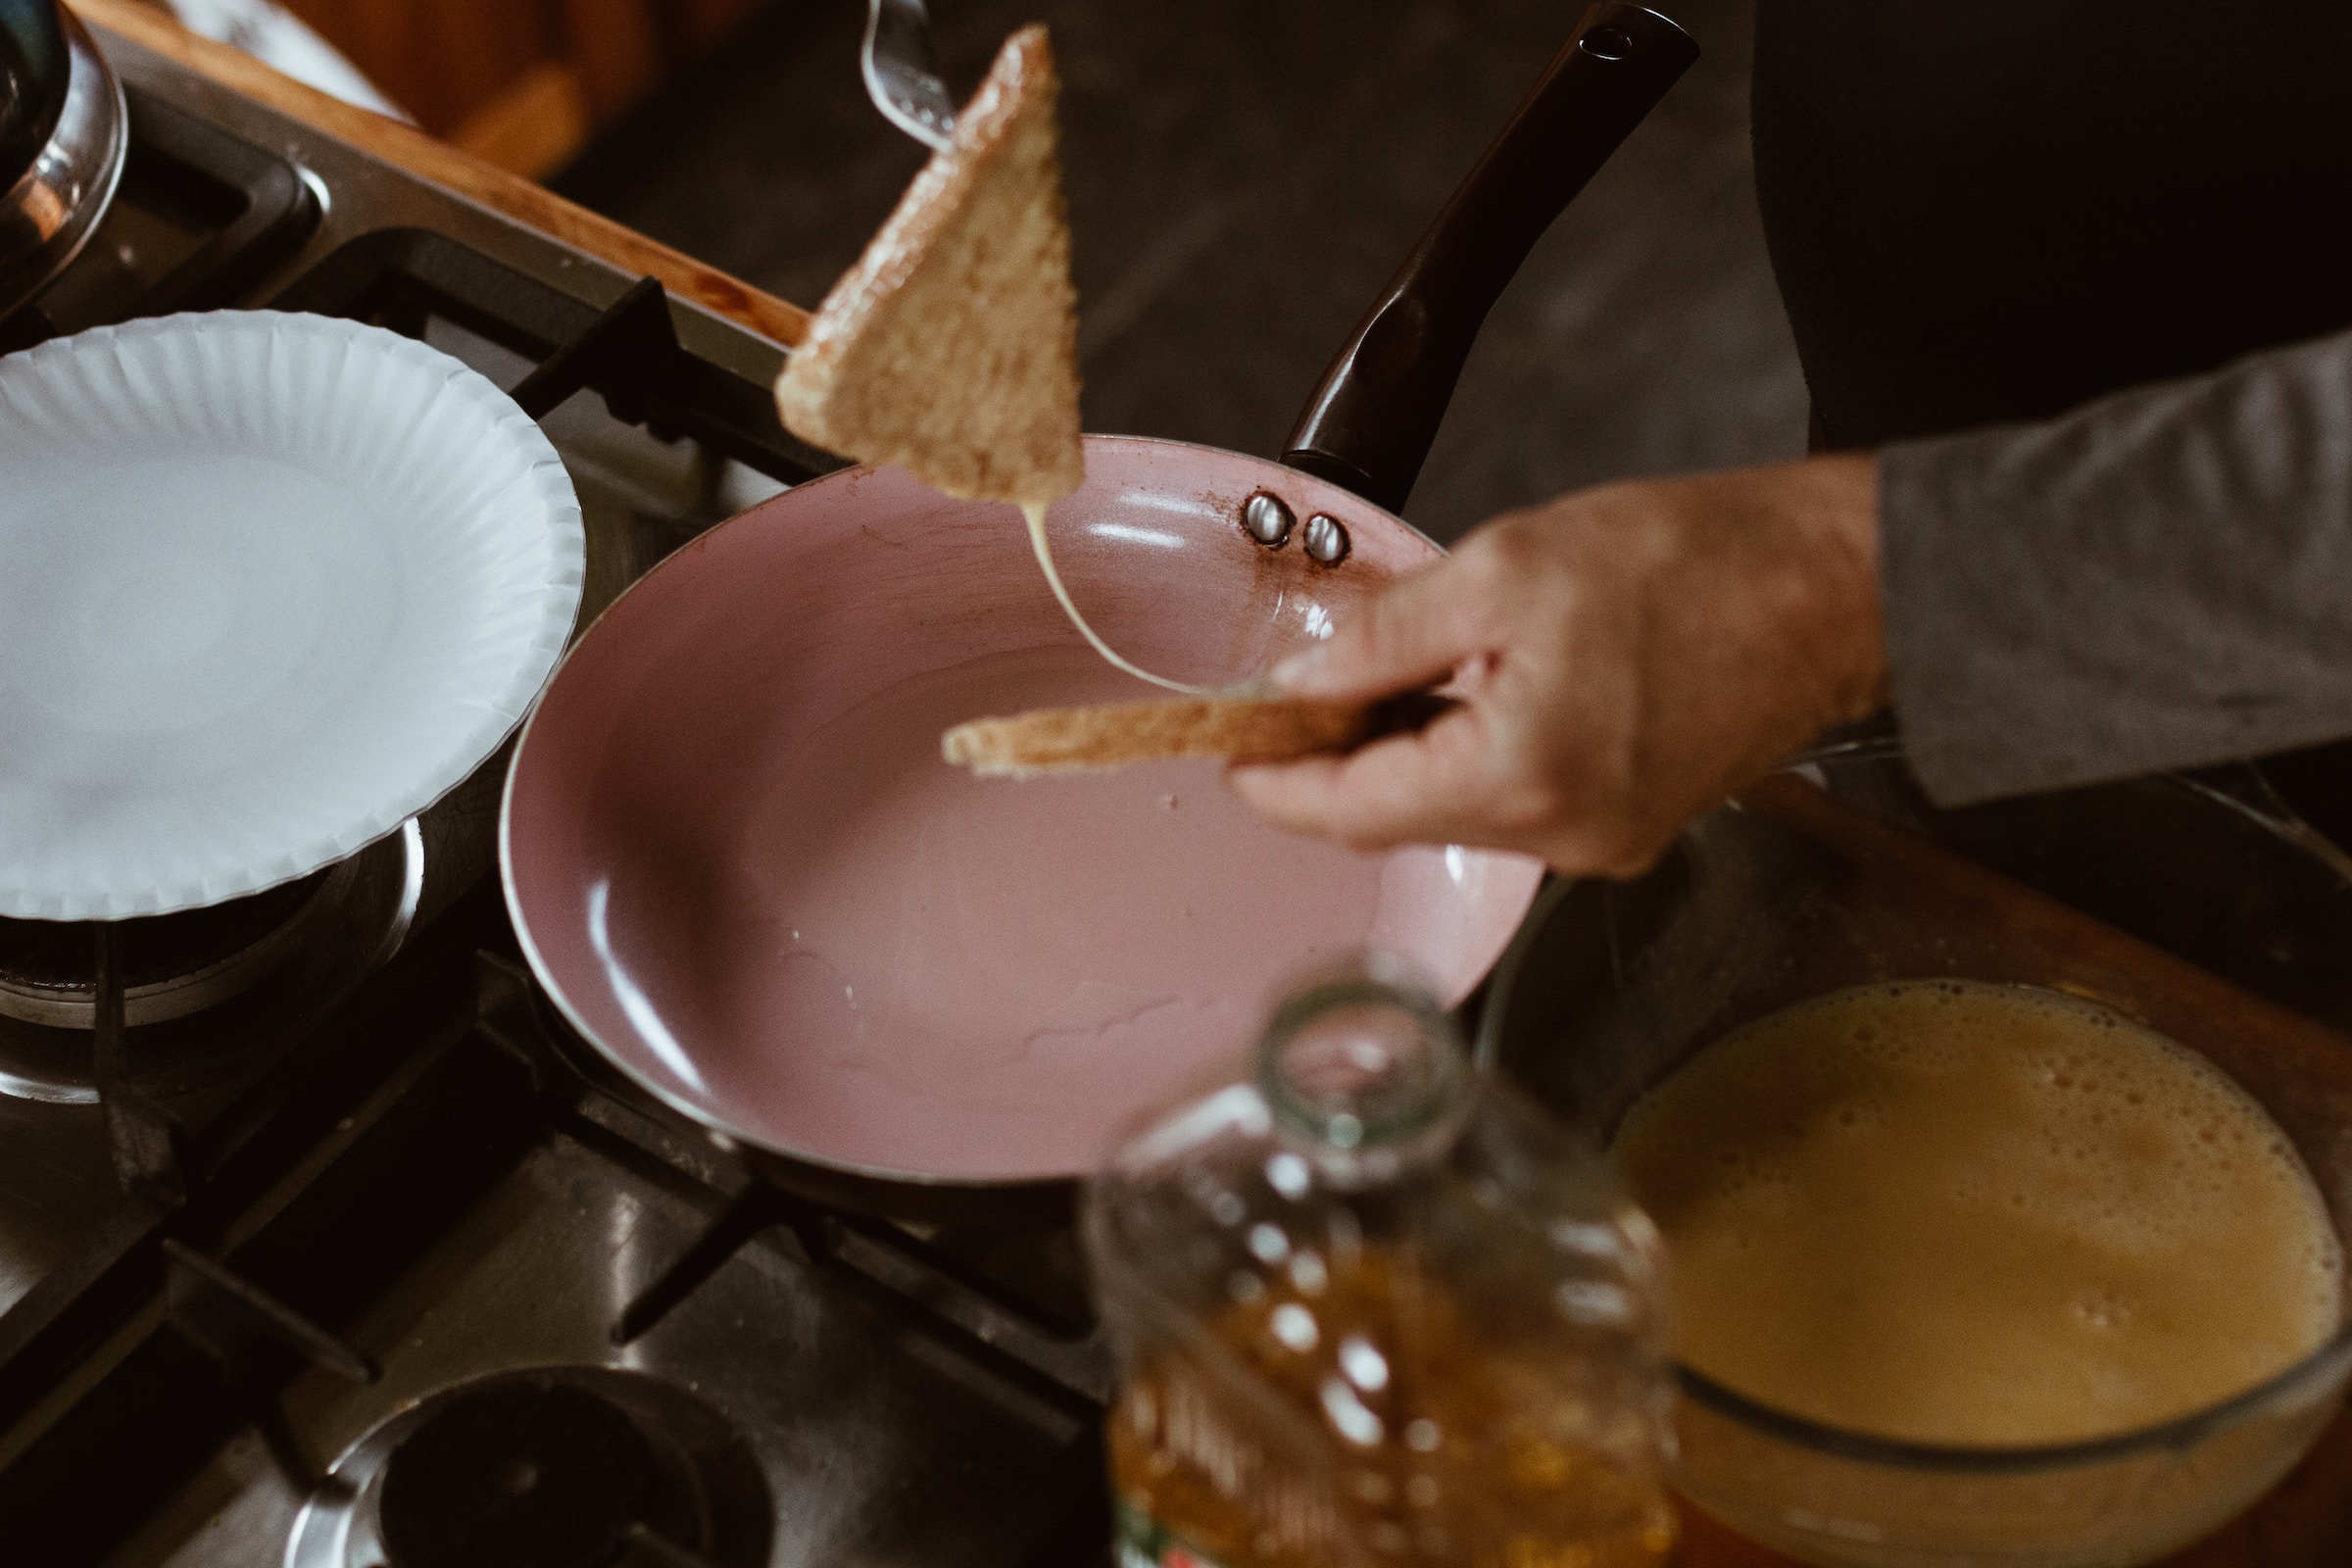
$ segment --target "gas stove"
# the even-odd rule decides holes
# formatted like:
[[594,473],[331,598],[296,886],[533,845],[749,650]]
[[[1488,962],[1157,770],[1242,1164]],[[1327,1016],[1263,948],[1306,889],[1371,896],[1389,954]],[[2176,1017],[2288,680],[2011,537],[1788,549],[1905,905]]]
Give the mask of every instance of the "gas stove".
[[[1068,1564],[1107,1554],[1098,1428],[1108,1372],[1067,1221],[947,1230],[831,1208],[631,1091],[566,1033],[523,971],[493,874],[503,751],[441,803],[345,863],[268,893],[193,913],[98,926],[0,919],[0,1536],[10,1562],[381,1568],[849,1563]],[[663,556],[723,518],[833,465],[777,427],[766,390],[782,361],[776,346],[608,264],[325,135],[123,39],[98,35],[124,87],[130,144],[118,194],[80,255],[34,304],[0,319],[0,351],[137,315],[266,306],[361,318],[425,339],[506,386],[555,442],[579,492],[589,539],[583,624]]]

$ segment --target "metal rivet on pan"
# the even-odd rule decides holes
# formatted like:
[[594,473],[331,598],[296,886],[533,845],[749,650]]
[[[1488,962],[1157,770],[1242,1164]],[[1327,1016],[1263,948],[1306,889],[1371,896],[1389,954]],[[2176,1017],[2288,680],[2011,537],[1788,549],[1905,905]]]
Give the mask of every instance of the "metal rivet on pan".
[[1634,41],[1629,34],[1617,28],[1601,27],[1585,34],[1579,41],[1579,47],[1583,52],[1606,61],[1619,61],[1630,57],[1634,50]]
[[1303,529],[1302,544],[1307,554],[1314,560],[1326,565],[1336,565],[1348,555],[1350,543],[1347,530],[1338,519],[1327,514],[1318,513],[1310,516]]
[[1242,520],[1245,531],[1259,544],[1272,548],[1278,548],[1285,544],[1294,526],[1294,514],[1281,500],[1269,493],[1260,492],[1251,496],[1245,505]]

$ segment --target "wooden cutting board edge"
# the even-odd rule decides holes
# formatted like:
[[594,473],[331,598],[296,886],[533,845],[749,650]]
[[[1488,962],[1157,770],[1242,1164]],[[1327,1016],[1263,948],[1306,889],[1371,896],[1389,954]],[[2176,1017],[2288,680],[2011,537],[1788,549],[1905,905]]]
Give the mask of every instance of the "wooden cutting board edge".
[[808,313],[515,175],[480,161],[404,122],[359,108],[285,75],[231,46],[195,34],[162,12],[135,0],[66,0],[84,23],[175,61],[224,86],[383,160],[637,275],[658,277],[668,291],[788,349],[806,336]]

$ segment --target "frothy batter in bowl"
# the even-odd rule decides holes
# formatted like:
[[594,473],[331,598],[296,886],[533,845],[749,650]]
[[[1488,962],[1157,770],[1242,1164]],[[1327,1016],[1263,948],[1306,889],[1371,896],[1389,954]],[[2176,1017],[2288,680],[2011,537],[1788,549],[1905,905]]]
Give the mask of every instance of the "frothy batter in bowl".
[[2285,1136],[2256,1102],[2199,1055],[2094,1004],[2025,987],[1925,981],[1852,988],[1765,1017],[1701,1052],[1635,1106],[1615,1147],[1634,1193],[1665,1233],[1675,1272],[1681,1360],[1753,1399],[1847,1430],[1931,1444],[2008,1446],[2058,1443],[2138,1429],[2219,1401],[2285,1369],[2331,1335],[2343,1311],[2342,1253],[2318,1189]]

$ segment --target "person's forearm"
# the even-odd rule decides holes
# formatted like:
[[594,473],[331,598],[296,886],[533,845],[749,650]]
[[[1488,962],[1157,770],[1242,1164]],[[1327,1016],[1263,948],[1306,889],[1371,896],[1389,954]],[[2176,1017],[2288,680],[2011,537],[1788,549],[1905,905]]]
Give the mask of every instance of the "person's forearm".
[[2352,735],[2352,332],[2252,357],[2204,377],[2119,393],[2049,422],[1894,445],[1882,452],[1883,587],[1893,694],[1915,768],[1932,795],[1947,805],[2247,757]]

